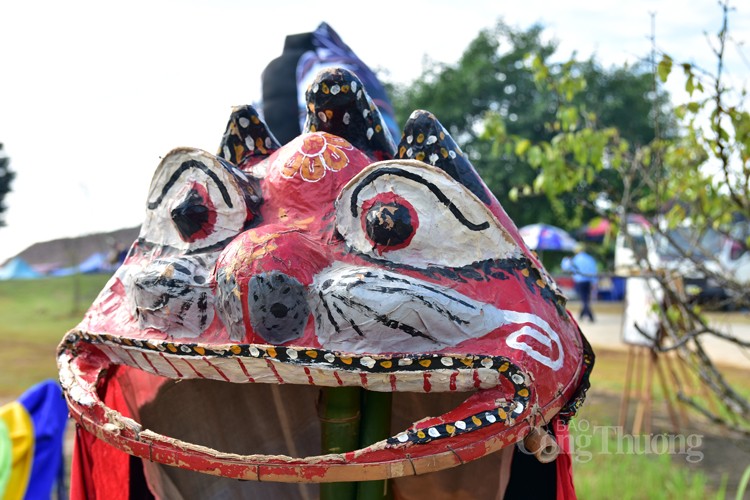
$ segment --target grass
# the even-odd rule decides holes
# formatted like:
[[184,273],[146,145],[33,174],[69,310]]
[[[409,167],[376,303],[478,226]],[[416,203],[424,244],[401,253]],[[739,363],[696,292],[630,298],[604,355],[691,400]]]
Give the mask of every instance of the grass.
[[7,400],[17,397],[33,384],[49,378],[57,379],[57,369],[55,355],[57,345],[65,333],[81,320],[85,311],[108,280],[108,275],[94,274],[32,280],[20,280],[0,281],[0,340],[3,344],[0,354],[0,399]]
[[698,460],[699,447],[684,434],[670,434],[634,435],[618,425],[619,395],[608,395],[595,392],[570,425],[575,487],[579,498],[589,500],[616,498],[623,499],[724,499],[720,485],[713,485],[705,472],[699,469],[687,467],[688,460]]
[[[586,499],[612,498],[612,492],[617,492],[616,498],[631,499],[679,499],[708,498],[719,500],[734,498],[734,492],[739,486],[741,471],[717,464],[707,465],[723,455],[722,450],[732,446],[726,441],[711,440],[706,436],[722,433],[694,413],[687,412],[688,422],[682,421],[679,430],[673,430],[667,412],[667,401],[655,375],[652,396],[652,436],[634,436],[631,431],[638,401],[635,389],[631,385],[631,397],[627,419],[624,428],[619,426],[621,399],[623,395],[628,358],[627,351],[599,349],[591,381],[592,387],[585,405],[570,426],[573,451],[574,477],[579,498]],[[747,397],[747,372],[743,369],[722,367],[722,374]],[[748,454],[740,455],[738,466],[747,466]],[[672,403],[678,418],[682,415],[679,404]],[[674,398],[673,387],[670,391],[672,402]],[[660,364],[667,370],[663,359]],[[730,459],[717,459],[730,463]]]
[[[709,486],[709,478],[701,471],[691,470],[677,462],[674,456],[666,453],[656,453],[663,450],[661,438],[654,442],[652,437],[633,435],[618,425],[621,397],[624,387],[624,376],[628,359],[626,352],[611,350],[599,350],[592,378],[592,389],[583,408],[570,424],[574,478],[579,498],[590,500],[614,498],[629,499],[695,499],[718,498]],[[654,394],[653,407],[659,409],[664,402],[662,394]]]
[[[612,498],[635,499],[645,498],[684,499],[702,498],[727,499],[734,497],[734,488],[726,489],[726,474],[723,479],[724,487],[698,467],[688,467],[683,459],[673,455],[654,453],[637,453],[631,449],[624,449],[616,434],[619,409],[619,397],[623,393],[627,356],[627,352],[599,350],[588,400],[571,425],[572,439],[574,447],[574,477],[579,498],[586,499]],[[48,378],[57,379],[55,350],[63,335],[80,321],[84,313],[108,279],[108,275],[80,275],[36,280],[0,281],[0,339],[4,343],[0,353],[0,400],[12,400],[35,383]],[[654,381],[654,409],[664,407],[664,398],[659,385]],[[730,380],[740,382],[746,380],[747,374],[738,370],[726,372]]]
[[[684,499],[688,500],[696,499],[716,498],[709,492],[707,476],[700,472],[694,472],[675,464],[669,454],[650,454],[650,447],[645,436],[632,441],[626,436],[614,434],[611,430],[607,432],[606,428],[589,427],[584,431],[573,432],[573,441],[585,444],[583,449],[574,454],[574,476],[578,497],[584,499],[607,499],[615,497],[621,499]],[[659,451],[662,441],[652,441],[654,448]]]

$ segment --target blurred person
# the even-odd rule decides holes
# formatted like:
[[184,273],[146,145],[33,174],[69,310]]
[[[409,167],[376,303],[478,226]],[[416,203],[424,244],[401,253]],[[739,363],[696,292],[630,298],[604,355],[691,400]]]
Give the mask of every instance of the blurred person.
[[594,257],[587,253],[585,248],[582,244],[578,244],[575,249],[575,253],[573,257],[565,257],[562,261],[561,266],[564,271],[572,273],[574,284],[574,288],[582,303],[582,307],[579,316],[579,321],[587,318],[593,323],[595,320],[591,306],[591,296],[594,286],[598,280],[598,264]]

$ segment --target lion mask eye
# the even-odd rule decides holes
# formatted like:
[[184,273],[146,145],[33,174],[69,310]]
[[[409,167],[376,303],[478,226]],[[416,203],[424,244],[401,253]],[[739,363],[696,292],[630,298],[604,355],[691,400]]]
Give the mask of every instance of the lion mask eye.
[[521,250],[482,202],[465,187],[440,170],[418,161],[400,160],[374,163],[365,169],[344,187],[336,203],[337,229],[352,249],[373,258],[422,268],[432,265],[458,267],[489,259],[501,259],[521,256]]
[[216,219],[216,209],[204,185],[193,183],[186,195],[170,212],[173,223],[178,232],[181,239],[186,242],[191,243],[207,237],[214,232]]
[[254,210],[260,202],[259,190],[254,180],[224,160],[201,150],[181,148],[169,153],[161,162],[154,175],[148,197],[147,212],[140,236],[146,242],[160,246],[175,249],[181,253],[192,254],[219,249],[246,227],[249,221],[255,217]]

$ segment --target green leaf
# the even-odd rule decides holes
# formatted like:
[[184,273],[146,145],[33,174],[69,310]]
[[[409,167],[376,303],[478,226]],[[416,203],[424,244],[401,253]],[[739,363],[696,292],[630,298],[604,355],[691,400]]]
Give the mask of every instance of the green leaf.
[[536,145],[529,148],[527,156],[527,160],[530,165],[535,168],[539,167],[542,163],[543,159],[543,155],[540,147]]
[[685,88],[689,95],[693,96],[692,95],[695,89],[695,86],[693,77],[692,75],[686,79]]
[[535,179],[533,185],[534,191],[539,192],[541,192],[543,188],[545,180],[545,175],[542,171]]
[[531,145],[531,141],[527,139],[522,139],[516,143],[515,150],[515,154],[520,157],[524,155]]
[[662,82],[666,82],[667,79],[671,71],[673,63],[672,58],[665,54],[662,59],[659,63],[657,67],[657,71],[658,75]]

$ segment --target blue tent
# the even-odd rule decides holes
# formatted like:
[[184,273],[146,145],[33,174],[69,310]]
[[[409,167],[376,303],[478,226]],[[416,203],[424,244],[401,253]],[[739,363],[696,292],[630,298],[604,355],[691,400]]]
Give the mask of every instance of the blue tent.
[[78,268],[81,273],[99,273],[114,271],[113,265],[109,261],[108,255],[104,252],[98,252],[92,254],[85,260],[78,265]]
[[66,276],[79,273],[101,273],[112,272],[115,270],[116,266],[110,263],[106,253],[102,252],[98,252],[92,254],[78,265],[54,270],[51,274],[53,276]]
[[23,279],[32,279],[41,277],[42,274],[33,269],[26,261],[19,257],[15,257],[8,262],[0,270],[0,280]]

